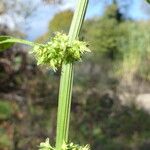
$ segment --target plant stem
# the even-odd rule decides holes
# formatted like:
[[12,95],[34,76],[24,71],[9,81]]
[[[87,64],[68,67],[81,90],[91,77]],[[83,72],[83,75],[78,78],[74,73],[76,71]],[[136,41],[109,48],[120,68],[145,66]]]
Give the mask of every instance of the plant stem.
[[[62,67],[60,83],[59,96],[58,110],[57,119],[57,123],[56,142],[56,150],[61,150],[61,145],[62,147],[63,142],[68,142],[69,123],[70,118],[71,100],[72,93],[73,79],[73,64],[67,64],[63,63]],[[74,14],[72,22],[69,33],[69,38],[70,42],[78,38],[83,22],[89,0],[78,0],[78,4]]]

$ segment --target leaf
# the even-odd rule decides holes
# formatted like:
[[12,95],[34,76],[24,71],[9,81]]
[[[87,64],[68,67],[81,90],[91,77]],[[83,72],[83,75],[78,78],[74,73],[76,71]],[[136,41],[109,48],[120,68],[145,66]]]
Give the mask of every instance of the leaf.
[[150,3],[150,0],[145,0],[149,3]]
[[10,118],[11,114],[12,116],[13,111],[10,103],[3,101],[0,99],[0,120],[4,120]]
[[12,47],[14,43],[2,43],[2,42],[7,40],[9,38],[6,36],[0,36],[0,51],[2,51],[11,47],[11,45]]
[[12,46],[16,43],[19,43],[32,46],[36,45],[32,42],[25,40],[16,38],[9,36],[0,36],[0,52],[6,50],[6,49],[11,47]]

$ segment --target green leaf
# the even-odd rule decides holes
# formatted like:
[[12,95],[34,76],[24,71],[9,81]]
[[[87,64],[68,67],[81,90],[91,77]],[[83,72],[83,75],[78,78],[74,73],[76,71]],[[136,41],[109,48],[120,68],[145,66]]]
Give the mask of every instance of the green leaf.
[[150,3],[150,0],[145,0],[149,3]]
[[5,101],[1,101],[1,98],[0,100],[0,120],[4,120],[10,118],[11,114],[12,116],[13,111],[10,103],[9,103]]
[[9,48],[15,44],[15,43],[19,43],[32,46],[36,45],[32,42],[25,40],[16,38],[9,36],[0,36],[0,51],[4,51],[5,49]]
[[11,45],[12,47],[14,43],[1,43],[5,41],[10,37],[4,36],[0,36],[0,51],[2,51],[6,49],[11,47]]

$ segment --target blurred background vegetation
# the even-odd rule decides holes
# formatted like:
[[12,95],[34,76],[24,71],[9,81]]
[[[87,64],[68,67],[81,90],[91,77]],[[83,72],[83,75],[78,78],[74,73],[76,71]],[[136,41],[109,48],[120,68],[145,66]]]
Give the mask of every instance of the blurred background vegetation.
[[[95,16],[86,19],[81,32],[80,39],[88,42],[92,53],[87,56],[82,63],[75,64],[75,74],[73,92],[73,96],[70,133],[70,140],[76,143],[85,144],[89,143],[92,150],[150,150],[150,20],[135,20],[126,15],[133,1],[126,1],[123,6],[120,0],[115,0],[110,2],[105,7],[103,15]],[[52,71],[36,65],[34,58],[28,54],[29,48],[21,45],[16,45],[12,48],[8,49],[4,52],[0,52],[0,150],[37,150],[39,143],[49,137],[52,144],[55,140],[57,103],[59,84],[60,70],[55,73]],[[35,12],[38,6],[30,4],[26,5],[20,1],[12,0],[11,2],[7,0],[0,1],[0,35],[11,35],[18,37],[26,38],[26,33],[22,30],[18,26],[15,16],[20,15],[25,19]],[[73,14],[73,9],[67,9],[62,11],[58,11],[49,22],[48,29],[46,33],[36,38],[36,41],[41,43],[46,42],[53,33],[57,31],[63,31],[68,33],[69,28]],[[13,29],[9,26],[8,22],[2,21],[2,16],[8,13],[11,17],[13,11],[15,25]],[[64,1],[58,1],[44,0],[44,5],[58,5],[61,7]],[[150,7],[143,3],[142,8],[147,15],[150,11]],[[91,2],[95,5],[99,2],[95,0]]]

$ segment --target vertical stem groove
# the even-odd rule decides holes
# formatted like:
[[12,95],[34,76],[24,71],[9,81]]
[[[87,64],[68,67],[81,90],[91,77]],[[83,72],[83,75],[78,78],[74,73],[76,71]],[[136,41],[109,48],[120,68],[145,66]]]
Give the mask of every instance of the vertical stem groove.
[[[64,141],[67,142],[68,142],[69,123],[70,118],[71,100],[72,93],[73,79],[73,73],[74,69],[73,64],[65,64],[63,63],[62,67],[60,83],[59,96],[58,108],[57,121],[56,141],[56,150],[61,150],[61,147]],[[78,0],[77,8],[76,8],[71,25],[69,33],[69,38],[70,42],[73,40],[77,39],[79,35],[84,19],[88,3],[89,0]]]

